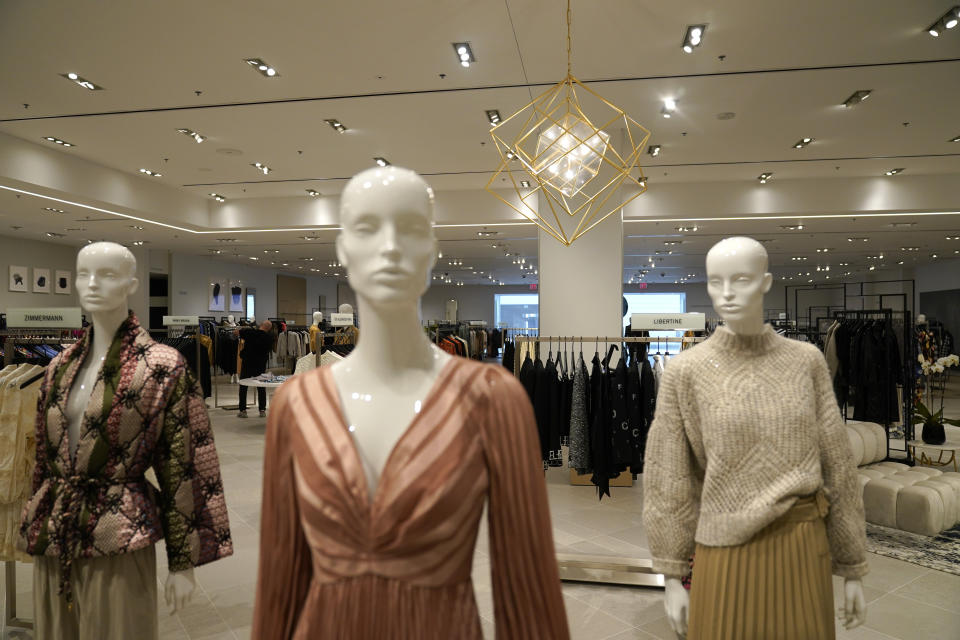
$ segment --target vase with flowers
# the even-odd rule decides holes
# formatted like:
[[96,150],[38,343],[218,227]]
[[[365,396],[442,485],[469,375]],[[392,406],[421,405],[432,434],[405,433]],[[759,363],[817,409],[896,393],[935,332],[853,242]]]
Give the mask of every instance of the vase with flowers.
[[[949,369],[960,364],[960,356],[953,354],[935,359],[921,354],[917,356],[921,371],[924,390],[922,396],[917,398],[914,405],[913,416],[914,423],[922,423],[921,439],[924,443],[937,445],[942,444],[946,441],[944,423],[960,427],[960,420],[944,418],[944,393],[949,375]],[[935,390],[939,390],[939,408],[934,414],[933,410],[936,406]]]

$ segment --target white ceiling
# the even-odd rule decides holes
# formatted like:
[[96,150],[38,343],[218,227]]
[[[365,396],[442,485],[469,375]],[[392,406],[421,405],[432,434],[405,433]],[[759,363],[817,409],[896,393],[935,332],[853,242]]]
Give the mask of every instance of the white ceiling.
[[[481,189],[498,163],[483,110],[495,107],[505,117],[562,77],[565,67],[564,6],[561,0],[447,1],[320,3],[296,0],[272,4],[248,1],[132,3],[115,0],[87,3],[51,1],[0,3],[0,131],[40,145],[50,135],[77,145],[55,150],[133,175],[141,166],[164,172],[160,183],[203,197],[214,191],[230,199],[304,196],[307,187],[334,196],[348,178],[380,156],[423,173],[436,190]],[[659,183],[733,182],[753,186],[760,172],[773,171],[776,180],[803,180],[876,175],[897,166],[910,175],[960,175],[960,143],[948,142],[960,133],[960,27],[933,39],[924,29],[952,5],[934,0],[771,3],[748,1],[663,3],[650,0],[573,0],[573,73],[652,131],[651,143],[663,145],[659,158],[643,157],[652,190]],[[822,237],[862,268],[875,247],[921,246],[905,262],[954,251],[943,237],[957,233],[957,217],[919,219],[917,227],[890,229],[890,219],[811,221],[804,234],[784,232],[776,221],[708,224],[672,256],[664,256],[655,274],[695,273],[710,243],[729,233],[769,234],[772,263],[785,275],[792,272],[791,256],[811,253]],[[302,256],[331,261],[333,232],[320,232],[323,240],[309,242],[292,232],[224,244],[210,237],[175,237],[175,231],[151,228],[145,236],[126,221],[76,223],[85,213],[50,214],[42,211],[49,203],[0,191],[0,233],[67,233],[74,244],[89,236],[122,241],[149,239],[149,246],[203,252],[228,245],[245,261],[253,253],[309,270],[313,264],[288,262]],[[443,250],[509,282],[521,282],[509,259],[470,229],[440,230]],[[626,278],[659,247],[651,228],[651,223],[625,225]],[[533,226],[501,228],[499,239],[529,259],[537,255]],[[703,45],[689,56],[679,49],[687,24],[708,23]],[[469,40],[477,60],[468,70],[459,66],[451,42]],[[266,79],[242,61],[259,56],[278,69],[280,78]],[[870,100],[848,110],[838,104],[856,89],[872,89]],[[106,89],[87,92],[57,74],[76,72]],[[678,111],[669,121],[658,114],[663,97],[676,98]],[[869,251],[846,246],[845,235],[871,235]],[[201,145],[175,131],[182,126],[210,137]],[[340,136],[322,121],[338,117],[351,131]],[[266,177],[248,165],[257,160],[274,168]],[[806,149],[791,148],[803,136],[816,138]]]

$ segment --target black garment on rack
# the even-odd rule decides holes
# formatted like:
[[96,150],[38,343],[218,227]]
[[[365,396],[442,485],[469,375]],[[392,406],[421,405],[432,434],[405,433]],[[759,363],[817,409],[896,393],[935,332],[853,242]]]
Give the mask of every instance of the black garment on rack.
[[541,431],[546,437],[547,454],[544,460],[550,468],[562,466],[561,434],[561,427],[564,409],[563,402],[563,389],[559,376],[556,362],[549,356],[547,362],[544,366],[542,379],[544,386],[542,392],[538,383],[537,396],[545,392],[547,409],[547,423]]
[[[627,371],[627,407],[630,430],[630,441],[631,453],[629,461],[629,466],[631,473],[638,474],[643,472],[643,455],[647,431],[644,416],[644,391],[641,379],[641,370],[637,359],[633,357]],[[653,383],[651,372],[651,383]]]
[[640,421],[641,429],[639,443],[639,465],[633,467],[632,472],[637,473],[643,473],[644,455],[648,433],[653,421],[656,407],[656,397],[657,391],[656,380],[648,358],[644,357],[639,365],[640,371],[639,383],[640,387],[640,407],[641,417]]
[[854,407],[854,419],[882,424],[891,424],[899,421],[899,404],[897,392],[897,383],[901,376],[901,362],[899,348],[896,337],[889,322],[868,322],[858,331],[852,358],[856,365],[853,369],[854,378],[851,382],[855,390]]
[[611,390],[610,395],[610,434],[612,457],[610,466],[627,468],[633,460],[633,426],[630,419],[630,405],[628,368],[622,356],[615,369],[610,375]]
[[502,365],[512,372],[514,371],[515,345],[513,341],[505,341],[503,344],[503,350]]
[[237,361],[239,341],[238,337],[231,331],[218,330],[215,348],[215,356],[217,361],[217,365],[225,374],[232,375],[237,373]]
[[[197,372],[197,341],[194,335],[186,336],[164,337],[157,341],[174,348],[186,359],[188,368],[193,372]],[[200,349],[199,378],[202,390],[205,398],[211,397],[212,393],[211,372],[211,365],[207,349],[201,345]]]
[[609,384],[598,354],[595,354],[592,363],[592,368],[590,380],[591,397],[590,410],[590,426],[591,458],[593,473],[590,480],[598,488],[598,494],[601,499],[605,495],[609,496],[609,474],[611,454],[610,449],[609,427],[611,413],[609,403]]

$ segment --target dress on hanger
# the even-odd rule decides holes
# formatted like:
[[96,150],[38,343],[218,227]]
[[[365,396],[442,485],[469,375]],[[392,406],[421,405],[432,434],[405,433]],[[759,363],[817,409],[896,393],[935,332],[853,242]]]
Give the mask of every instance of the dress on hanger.
[[330,369],[325,366],[292,378],[277,391],[267,425],[259,576],[252,637],[264,640],[318,637],[357,640],[480,640],[482,633],[471,578],[473,554],[484,504],[489,498],[489,525],[495,619],[498,639],[565,640],[569,635],[560,586],[534,416],[522,385],[502,367],[451,357],[417,414],[392,450],[372,498],[359,452],[343,417],[337,388]]

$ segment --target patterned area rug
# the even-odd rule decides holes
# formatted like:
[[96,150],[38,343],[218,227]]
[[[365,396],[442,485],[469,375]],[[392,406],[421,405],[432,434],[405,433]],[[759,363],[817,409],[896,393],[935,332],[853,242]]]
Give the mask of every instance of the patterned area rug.
[[915,564],[932,569],[960,575],[960,524],[934,537],[929,537],[867,523],[867,547],[868,551]]

